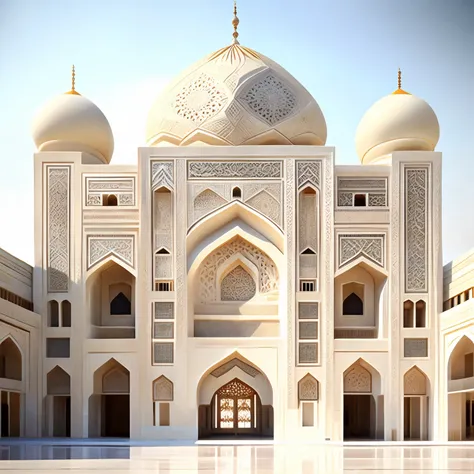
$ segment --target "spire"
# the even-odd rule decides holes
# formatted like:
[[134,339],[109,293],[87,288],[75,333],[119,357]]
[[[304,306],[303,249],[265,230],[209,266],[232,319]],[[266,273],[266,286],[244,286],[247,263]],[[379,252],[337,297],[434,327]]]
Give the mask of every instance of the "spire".
[[239,34],[237,30],[239,23],[240,22],[238,17],[237,16],[237,4],[236,0],[234,0],[234,17],[232,21],[232,24],[234,28],[233,37],[234,38],[233,41],[234,44],[239,44],[238,38]]
[[398,89],[393,92],[393,94],[403,94],[410,95],[409,93],[405,91],[401,88],[402,84],[402,73],[400,68],[398,68]]
[[71,86],[71,90],[66,94],[76,95],[80,95],[75,89],[75,75],[76,77],[75,71],[75,67],[76,66],[72,65],[72,69]]

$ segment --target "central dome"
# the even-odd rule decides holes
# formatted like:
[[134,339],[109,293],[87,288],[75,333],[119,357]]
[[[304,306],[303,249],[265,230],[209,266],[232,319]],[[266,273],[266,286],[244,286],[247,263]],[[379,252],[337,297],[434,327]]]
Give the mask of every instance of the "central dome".
[[169,86],[153,105],[148,118],[146,136],[148,146],[191,145],[267,145],[277,144],[324,145],[327,137],[326,123],[320,108],[309,92],[291,75],[276,62],[236,42],[210,55],[189,68],[174,81]]

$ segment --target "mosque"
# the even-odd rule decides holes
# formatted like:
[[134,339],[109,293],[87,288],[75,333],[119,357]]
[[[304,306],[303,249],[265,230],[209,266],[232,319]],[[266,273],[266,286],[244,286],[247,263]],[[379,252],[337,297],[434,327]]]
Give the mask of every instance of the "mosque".
[[440,131],[436,114],[425,101],[402,89],[400,72],[398,89],[377,101],[363,116],[355,136],[361,166],[335,165],[336,148],[326,145],[327,130],[324,115],[314,98],[291,74],[269,58],[239,43],[235,10],[233,42],[193,65],[169,85],[149,111],[145,147],[139,147],[137,165],[110,165],[114,147],[113,131],[101,110],[75,89],[74,76],[71,90],[46,104],[34,122],[34,216],[35,259],[34,268],[0,250],[0,436],[198,440],[235,437],[315,441],[372,440],[462,440],[474,437],[474,251],[443,267],[441,229],[441,152],[435,151]]

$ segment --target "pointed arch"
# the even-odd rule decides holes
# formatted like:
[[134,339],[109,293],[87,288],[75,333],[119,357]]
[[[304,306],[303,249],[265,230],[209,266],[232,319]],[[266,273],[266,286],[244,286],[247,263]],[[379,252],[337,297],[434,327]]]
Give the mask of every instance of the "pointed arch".
[[114,358],[110,358],[109,360],[96,369],[93,376],[94,380],[94,393],[99,394],[129,394],[129,381],[130,373],[128,369]]
[[47,395],[71,395],[71,386],[70,388],[71,381],[70,376],[60,365],[56,365],[52,370],[48,372],[47,377]]
[[303,378],[299,380],[298,385],[298,395],[299,401],[317,401],[319,398],[319,383],[317,379],[310,374],[308,372]]
[[174,386],[172,382],[168,378],[162,375],[153,381],[153,401],[173,401],[174,397]]
[[448,363],[448,380],[457,380],[474,376],[474,342],[470,334],[466,333],[459,338],[449,354]]
[[424,372],[420,368],[415,365],[405,372],[404,377],[404,395],[428,395],[428,379]]
[[107,256],[95,263],[89,268],[86,274],[86,281],[93,275],[99,271],[103,271],[107,267],[114,263],[118,265],[135,277],[136,277],[136,271],[133,267],[123,260],[113,252],[111,251]]
[[19,346],[12,336],[9,335],[4,338],[0,344],[0,378],[3,378],[20,381],[22,380],[22,353]]

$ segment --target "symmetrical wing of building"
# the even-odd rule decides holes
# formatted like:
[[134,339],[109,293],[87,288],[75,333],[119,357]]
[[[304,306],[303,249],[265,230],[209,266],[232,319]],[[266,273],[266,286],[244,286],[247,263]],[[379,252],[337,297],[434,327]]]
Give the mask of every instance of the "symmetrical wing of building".
[[406,439],[441,440],[469,438],[474,419],[473,318],[474,255],[445,267],[443,295],[441,224],[441,153],[434,150],[439,137],[438,119],[428,103],[400,88],[375,103],[365,114],[355,135],[360,166],[335,166],[336,149],[326,145],[326,121],[316,101],[298,81],[274,61],[238,43],[236,16],[234,41],[191,67],[175,80],[150,109],[145,147],[138,148],[138,165],[111,165],[114,143],[111,127],[99,108],[73,88],[49,102],[34,121],[33,136],[38,150],[34,158],[35,268],[0,252],[0,342],[1,436],[129,437],[140,439],[192,439],[220,436],[272,437],[276,440]]

